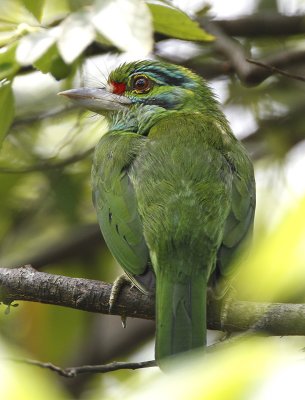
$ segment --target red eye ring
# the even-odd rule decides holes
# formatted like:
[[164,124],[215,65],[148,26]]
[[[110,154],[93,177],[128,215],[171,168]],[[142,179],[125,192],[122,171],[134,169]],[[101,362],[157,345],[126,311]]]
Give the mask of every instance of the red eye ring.
[[144,75],[138,75],[134,78],[132,88],[138,93],[143,93],[148,92],[151,88],[151,81]]

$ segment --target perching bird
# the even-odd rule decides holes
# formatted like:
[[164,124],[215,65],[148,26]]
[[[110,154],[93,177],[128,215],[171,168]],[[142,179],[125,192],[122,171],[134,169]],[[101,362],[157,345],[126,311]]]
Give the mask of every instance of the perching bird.
[[207,287],[228,274],[229,263],[252,230],[255,206],[255,183],[252,164],[243,146],[234,136],[222,111],[205,81],[200,77],[186,68],[161,62],[140,61],[122,65],[111,73],[105,88],[83,88],[69,90],[61,93],[82,106],[105,116],[109,124],[108,131],[96,146],[92,174],[94,203],[102,233],[109,249],[131,279],[142,291],[151,292],[156,284],[156,360],[161,364],[167,357],[206,345],[206,305]]

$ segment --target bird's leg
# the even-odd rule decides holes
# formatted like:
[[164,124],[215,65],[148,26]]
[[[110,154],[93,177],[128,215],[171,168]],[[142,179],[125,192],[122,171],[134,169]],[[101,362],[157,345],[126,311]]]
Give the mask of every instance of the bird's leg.
[[234,289],[230,284],[227,289],[223,295],[220,314],[220,322],[221,330],[225,332],[226,333],[225,338],[226,339],[227,339],[231,336],[231,332],[227,331],[226,331],[225,327],[228,316],[229,311],[232,305],[236,300],[236,289]]
[[227,284],[225,288],[220,289],[209,287],[208,290],[209,298],[217,302],[221,302],[220,311],[220,328],[225,334],[221,341],[228,339],[231,335],[231,332],[227,331],[225,327],[228,315],[231,305],[235,302],[236,298],[236,291],[231,284]]
[[[127,284],[131,286],[132,289],[133,285],[131,280],[130,280],[126,274],[123,274],[118,277],[115,280],[112,286],[112,287],[109,300],[109,312],[112,313],[113,309],[122,289]],[[121,319],[123,328],[126,328],[126,323],[127,319],[125,315],[121,315]]]

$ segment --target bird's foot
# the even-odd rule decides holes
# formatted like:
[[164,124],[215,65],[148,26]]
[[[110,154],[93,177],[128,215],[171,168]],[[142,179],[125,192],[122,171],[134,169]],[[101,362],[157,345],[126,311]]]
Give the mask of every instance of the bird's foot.
[[228,316],[231,306],[235,301],[236,297],[236,291],[230,284],[225,286],[213,287],[208,287],[208,302],[216,302],[218,305],[216,309],[219,313],[220,323],[220,330],[225,332],[224,341],[232,334],[226,330]]
[[[122,274],[117,278],[116,279],[113,284],[112,287],[109,300],[109,313],[113,314],[114,307],[116,303],[122,289],[124,285],[130,285],[132,288],[133,284],[132,283],[126,274]],[[126,328],[127,317],[123,315],[122,314],[121,319],[121,320],[123,328]]]
[[230,285],[223,296],[220,313],[220,322],[221,330],[225,332],[226,332],[225,338],[226,340],[229,336],[230,338],[231,333],[226,330],[225,326],[228,318],[228,314],[230,309],[232,305],[236,300],[236,290],[231,286]]

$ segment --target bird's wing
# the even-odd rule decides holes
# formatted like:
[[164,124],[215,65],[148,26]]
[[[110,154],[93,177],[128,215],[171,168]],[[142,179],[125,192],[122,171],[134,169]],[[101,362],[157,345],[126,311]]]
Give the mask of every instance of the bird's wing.
[[137,208],[137,202],[134,189],[132,183],[128,174],[128,170],[132,162],[136,146],[137,138],[125,133],[126,140],[118,135],[115,136],[107,135],[103,137],[96,150],[92,173],[93,191],[93,200],[97,213],[99,224],[106,243],[113,255],[123,268],[126,273],[137,287],[144,292],[151,291],[154,279],[152,270],[148,267],[149,259],[148,249],[144,239],[142,225]]
[[235,144],[240,147],[239,151],[231,152],[227,154],[228,160],[232,168],[233,175],[232,186],[232,199],[230,211],[226,220],[224,230],[223,241],[218,253],[218,258],[217,267],[218,273],[223,276],[229,275],[231,271],[228,267],[233,259],[252,233],[255,209],[255,182],[252,164],[250,160],[239,142]]

